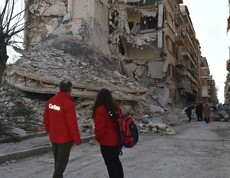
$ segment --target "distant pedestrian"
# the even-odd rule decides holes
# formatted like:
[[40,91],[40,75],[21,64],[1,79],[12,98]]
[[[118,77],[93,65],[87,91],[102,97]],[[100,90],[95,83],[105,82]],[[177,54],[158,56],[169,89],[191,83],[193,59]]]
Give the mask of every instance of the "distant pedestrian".
[[210,121],[211,110],[208,104],[206,103],[203,108],[204,115],[205,121],[207,124],[211,122]]
[[215,104],[213,106],[213,112],[217,112],[217,108]]
[[117,114],[122,114],[122,112],[120,108],[113,98],[110,91],[107,89],[103,88],[98,92],[93,108],[93,116],[95,124],[95,136],[97,141],[99,142],[102,156],[107,167],[107,170],[110,178],[122,178],[124,177],[123,168],[119,158],[120,148],[119,140],[118,139],[116,129],[116,125],[117,125],[116,121],[119,115]]
[[191,114],[192,116],[192,108],[193,110],[192,106],[187,106],[185,110],[186,113],[188,117],[190,123],[192,119],[192,118]]
[[203,104],[201,103],[197,103],[195,111],[197,116],[197,121],[202,121],[203,119]]
[[54,163],[55,161],[54,169],[53,178],[63,178],[63,174],[67,165],[69,158],[70,152],[73,142],[77,145],[81,144],[80,134],[78,128],[77,119],[73,99],[70,95],[72,88],[72,83],[68,80],[62,80],[59,85],[60,91],[48,101],[44,113],[44,122],[46,130],[49,135],[52,145],[54,156]]

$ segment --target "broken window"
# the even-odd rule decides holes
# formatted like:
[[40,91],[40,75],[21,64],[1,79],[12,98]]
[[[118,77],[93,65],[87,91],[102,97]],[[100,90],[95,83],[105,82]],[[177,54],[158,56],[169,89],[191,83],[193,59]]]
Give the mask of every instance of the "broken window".
[[133,34],[133,35],[137,34],[140,29],[140,18],[141,14],[136,11],[132,11],[134,10],[131,8],[129,8],[127,9],[128,23],[131,34]]
[[134,22],[132,21],[133,22],[128,22],[129,28],[130,29],[132,29],[134,26]]
[[207,80],[203,80],[201,81],[202,85],[207,85],[208,81],[207,83]]
[[109,33],[111,33],[115,31],[118,27],[118,20],[119,14],[117,10],[113,10],[115,11],[111,11],[109,17]]
[[118,48],[119,46],[119,50],[120,54],[125,55],[126,51],[125,53],[125,50],[121,37],[119,41],[120,41]]
[[157,26],[157,22],[158,24],[157,20],[158,16],[154,17],[142,16],[141,19],[141,30],[146,29],[150,29],[155,28],[156,30]]
[[158,16],[157,12],[152,11],[153,15],[154,16],[143,15],[143,12],[139,11],[135,11],[135,13],[132,9],[128,9],[127,11],[128,19],[128,23],[131,34],[135,35],[136,34],[137,34],[139,30],[153,29],[157,29],[158,25]]
[[167,50],[171,52],[175,57],[177,53],[177,52],[175,43],[171,40],[169,36],[166,37],[166,42]]
[[177,69],[171,64],[169,64],[167,70],[167,74],[165,74],[169,77],[174,78],[172,79],[177,79]]
[[159,0],[138,0],[140,1],[136,0],[127,0],[127,4],[134,6],[144,6],[153,5]]

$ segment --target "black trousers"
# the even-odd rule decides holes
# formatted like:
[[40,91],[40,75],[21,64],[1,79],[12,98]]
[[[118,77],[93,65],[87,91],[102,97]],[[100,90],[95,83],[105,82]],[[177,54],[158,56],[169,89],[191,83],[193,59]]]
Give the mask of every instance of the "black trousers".
[[119,158],[120,149],[119,146],[107,146],[101,145],[100,147],[102,155],[104,159],[105,163],[106,164],[109,175],[110,178],[122,178],[124,177],[123,168]]
[[197,120],[199,121],[203,121],[203,117],[202,113],[197,113]]
[[63,178],[63,174],[67,165],[69,158],[71,148],[73,144],[73,141],[69,141],[71,142],[64,143],[58,144],[60,143],[53,143],[52,141],[52,145],[54,157],[54,164],[55,162],[54,169],[53,178]]
[[210,118],[205,118],[205,122],[208,123],[210,123]]

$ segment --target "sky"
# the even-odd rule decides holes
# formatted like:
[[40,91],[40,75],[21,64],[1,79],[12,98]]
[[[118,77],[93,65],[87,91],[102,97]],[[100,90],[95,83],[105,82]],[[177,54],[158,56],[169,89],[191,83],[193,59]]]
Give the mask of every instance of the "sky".
[[229,15],[229,11],[228,0],[183,0],[183,5],[187,6],[190,13],[190,17],[192,21],[196,34],[196,36],[200,43],[202,56],[206,57],[209,65],[210,73],[215,81],[216,85],[218,98],[220,103],[224,103],[224,87],[226,79],[227,73],[226,67],[226,63],[229,58],[229,51],[230,41],[229,34],[227,34],[227,19]]
[[[14,51],[14,49],[10,46],[8,46],[7,49],[7,53],[9,57],[8,61],[7,62],[8,64],[16,62],[20,57],[20,55]],[[22,0],[15,0],[15,8],[13,12],[14,12],[13,14],[15,15],[20,12],[24,9],[24,1]],[[14,35],[12,39],[21,43],[18,43],[19,46],[21,46],[23,34],[23,32],[21,32],[17,35],[21,37],[22,38],[19,38],[15,36]],[[5,0],[0,0],[0,10],[1,12],[4,7],[5,5]],[[10,1],[11,3],[9,3],[10,5],[10,7],[12,7],[11,4],[12,6],[12,1]],[[15,21],[12,21],[12,26],[14,22]],[[20,19],[24,17],[23,16],[21,17],[20,18]]]

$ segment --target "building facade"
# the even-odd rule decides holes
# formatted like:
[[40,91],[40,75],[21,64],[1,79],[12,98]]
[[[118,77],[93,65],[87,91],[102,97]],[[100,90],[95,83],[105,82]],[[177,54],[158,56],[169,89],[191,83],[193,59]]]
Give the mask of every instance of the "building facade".
[[[83,0],[57,0],[52,2],[44,1],[36,2],[38,1],[26,1],[31,5],[28,12],[26,21],[29,23],[31,28],[26,31],[24,44],[28,47],[36,45],[42,42],[47,42],[56,47],[65,46],[70,41],[74,41],[77,43],[84,43],[88,45],[113,59],[123,74],[138,81],[143,85],[153,91],[158,91],[167,102],[172,105],[186,105],[189,103],[195,103],[209,96],[208,91],[207,82],[202,81],[202,60],[199,41],[196,36],[187,6],[182,6],[183,0]],[[69,50],[74,50],[74,46],[68,46]]]
[[[228,104],[230,103],[230,72],[229,74],[230,70],[230,47],[229,49],[229,58],[226,62],[226,66],[227,74],[226,78],[224,91],[225,103]],[[229,16],[227,20],[227,32],[228,32],[230,28],[230,14]],[[229,1],[229,6],[230,4],[230,0]],[[230,11],[229,9],[229,15],[230,13]]]
[[230,60],[227,60],[226,63],[226,68],[228,72],[227,73],[225,84],[225,88],[223,89],[225,89],[224,93],[225,97],[225,103],[228,104],[230,103]]

